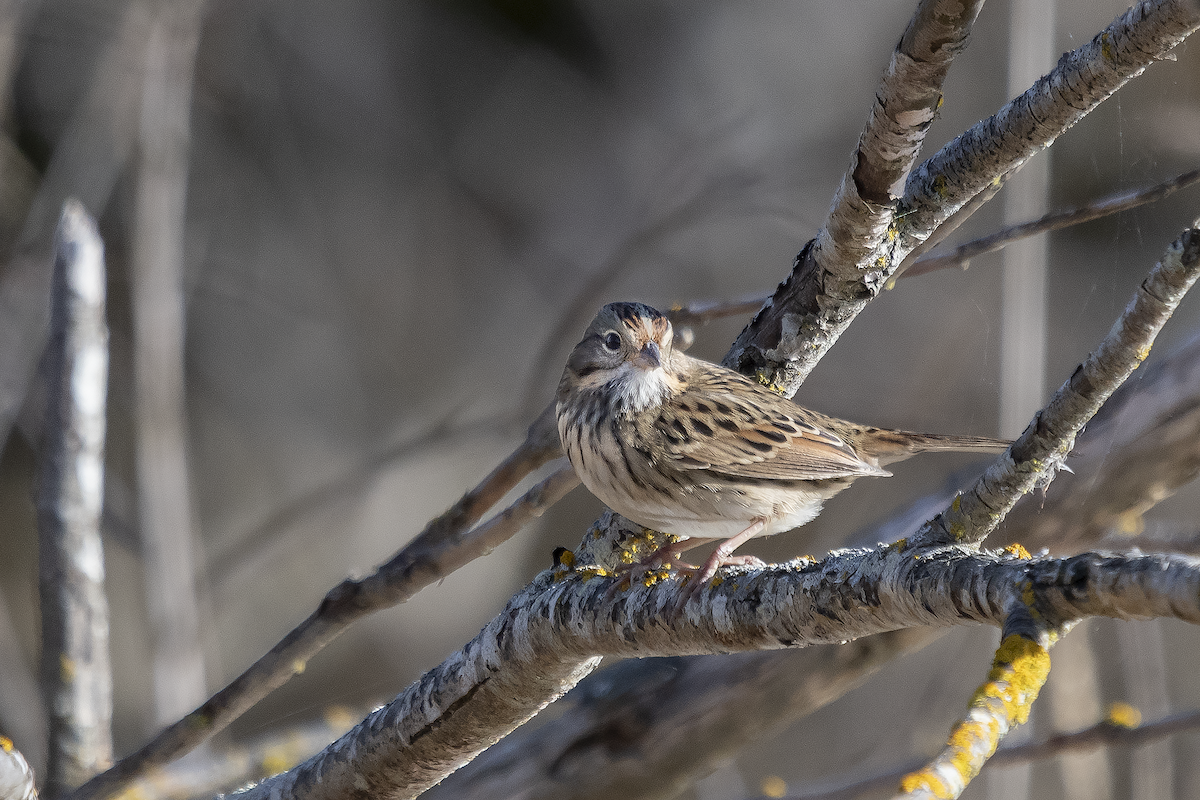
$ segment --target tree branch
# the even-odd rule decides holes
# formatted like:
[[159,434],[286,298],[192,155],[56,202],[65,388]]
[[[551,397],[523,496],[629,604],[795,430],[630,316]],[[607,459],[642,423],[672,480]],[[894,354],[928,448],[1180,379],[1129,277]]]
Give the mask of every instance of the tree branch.
[[1074,444],[1075,437],[1105,401],[1146,358],[1159,331],[1200,274],[1200,230],[1193,228],[1186,230],[1151,271],[1099,347],[1078,368],[1010,448],[968,490],[957,497],[951,506],[925,525],[915,536],[926,542],[978,543],[996,528],[1020,496],[1051,481]]
[[103,245],[92,220],[77,200],[65,204],[56,237],[49,343],[44,364],[47,376],[46,438],[41,459],[38,504],[40,609],[42,624],[41,680],[49,711],[50,742],[46,794],[52,798],[78,785],[112,763],[112,678],[109,657],[109,614],[104,588],[104,560],[99,528],[103,491],[103,461],[108,362]]
[[881,546],[872,550],[840,551],[819,562],[796,561],[759,570],[733,571],[681,619],[672,619],[681,588],[677,581],[662,582],[610,597],[608,580],[560,569],[544,571],[466,646],[322,753],[293,770],[232,796],[244,800],[259,798],[325,798],[387,794],[397,797],[415,796],[523,722],[585,674],[602,655],[629,657],[731,652],[830,643],[911,626],[951,626],[967,621],[1002,625],[1011,609],[1030,600],[1049,621],[1097,615],[1145,618],[1162,615],[1200,623],[1200,561],[1180,556],[1086,554],[1068,559],[1024,559],[1005,554],[973,554],[957,546],[918,549],[910,546]]
[[[1173,48],[1200,25],[1200,9],[1193,0],[1142,0],[1084,46],[1064,56],[1050,73],[992,117],[967,130],[909,175],[904,195],[893,209],[871,213],[861,209],[858,224],[831,221],[800,253],[789,276],[741,334],[724,363],[780,389],[789,397],[860,311],[886,285],[905,258],[976,195],[1023,164],[1152,62],[1166,57]],[[853,238],[855,245],[839,244],[842,236]]]

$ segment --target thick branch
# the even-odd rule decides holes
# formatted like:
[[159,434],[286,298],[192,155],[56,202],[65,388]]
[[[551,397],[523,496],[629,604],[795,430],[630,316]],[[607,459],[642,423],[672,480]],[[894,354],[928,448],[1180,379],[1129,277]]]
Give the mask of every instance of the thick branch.
[[829,643],[912,626],[949,626],[969,621],[1003,625],[1011,607],[1032,601],[1046,620],[1064,620],[1097,614],[1126,618],[1168,616],[1200,623],[1200,561],[1180,556],[1110,556],[1087,554],[1066,560],[1046,559],[1025,561],[1006,555],[972,553],[957,547],[916,550],[910,547],[883,546],[867,551],[842,551],[819,562],[798,562],[734,574],[687,608],[687,618],[672,620],[681,588],[679,581],[664,582],[608,597],[610,581],[558,570],[541,573],[473,641],[325,751],[294,770],[234,796],[241,798],[413,797],[513,729],[592,668],[598,656],[651,656],[735,652]]
[[77,201],[66,202],[57,234],[50,324],[51,334],[45,360],[47,387],[46,440],[42,451],[38,503],[40,609],[42,624],[41,680],[49,707],[50,743],[46,789],[50,798],[75,787],[112,763],[112,679],[108,648],[109,618],[104,586],[104,560],[99,528],[103,491],[103,460],[108,362],[103,246],[92,219]]

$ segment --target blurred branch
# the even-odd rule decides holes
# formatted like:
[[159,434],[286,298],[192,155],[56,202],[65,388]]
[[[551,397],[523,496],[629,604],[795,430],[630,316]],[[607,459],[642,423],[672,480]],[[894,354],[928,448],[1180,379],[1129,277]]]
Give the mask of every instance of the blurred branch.
[[[345,472],[303,493],[274,510],[263,520],[237,537],[237,543],[218,554],[210,556],[207,566],[216,595],[222,593],[225,585],[236,572],[266,568],[264,553],[277,541],[278,537],[323,508],[357,495],[386,469],[411,456],[453,438],[467,435],[473,431],[505,429],[512,421],[504,416],[491,417],[467,424],[457,430],[453,426],[453,413],[436,423],[428,430],[409,439],[392,444],[372,454]],[[529,472],[515,473],[527,466],[530,472],[546,462],[531,465],[522,459],[522,444],[510,457],[511,483],[489,504],[481,508],[480,516]],[[490,477],[477,489],[493,494],[506,484]],[[479,496],[470,501],[466,497],[458,503],[469,502],[476,505],[487,498]]]
[[144,0],[133,0],[126,6],[119,26],[99,60],[88,93],[75,110],[54,150],[53,155],[26,215],[24,226],[0,283],[0,450],[9,436],[15,418],[25,400],[46,336],[46,314],[50,293],[51,235],[67,196],[74,196],[99,216],[106,207],[117,178],[130,153],[135,134],[141,90],[141,73],[126,56],[131,52],[141,52],[146,40],[148,21]]
[[50,715],[48,771],[45,792],[51,799],[75,787],[112,763],[112,677],[109,659],[109,614],[104,588],[104,560],[99,528],[103,491],[103,468],[108,360],[103,246],[92,219],[77,201],[66,202],[56,239],[49,342],[44,363],[48,388],[46,422],[38,491],[39,587],[42,633],[41,680]]
[[[1200,711],[1190,711],[1169,716],[1152,723],[1131,726],[1119,723],[1110,718],[1089,727],[1074,732],[1058,734],[1037,742],[999,748],[983,769],[1016,765],[1049,758],[1068,753],[1087,752],[1106,747],[1134,748],[1179,733],[1191,731],[1200,727]],[[889,770],[864,779],[832,780],[823,786],[788,794],[783,800],[850,800],[870,793],[886,791],[895,787],[903,776],[920,765],[915,762],[906,767]]]
[[8,800],[37,800],[38,796],[35,786],[33,772],[28,763],[19,751],[15,749],[12,741],[0,734],[0,796]]
[[162,0],[156,4],[144,49],[146,67],[139,142],[140,147],[131,285],[133,319],[137,493],[143,553],[146,606],[150,622],[154,683],[154,717],[159,724],[178,718],[206,696],[196,579],[192,508],[188,474],[184,363],[185,316],[183,291],[184,231],[192,86],[203,1]]
[[1163,199],[1177,191],[1200,182],[1200,170],[1192,170],[1157,184],[1137,190],[1115,193],[1080,206],[1051,212],[1035,220],[1009,226],[987,236],[981,237],[957,246],[947,253],[927,256],[917,260],[901,274],[905,277],[913,277],[944,269],[961,268],[965,269],[973,258],[1000,250],[1008,244],[1022,239],[1084,223]]
[[192,712],[166,728],[144,746],[83,786],[72,796],[77,799],[106,797],[150,769],[175,759],[223,729],[261,699],[303,670],[308,660],[360,617],[405,601],[422,589],[503,542],[579,483],[570,466],[564,465],[523,495],[510,508],[473,530],[467,529],[528,474],[560,454],[552,407],[535,421],[522,445],[456,505],[429,523],[422,532],[370,577],[346,580],[329,591],[317,610],[242,674]]
[[[1173,48],[1200,25],[1200,9],[1189,0],[1142,0],[1087,44],[1063,56],[1052,71],[1021,96],[952,141],[909,174],[904,195],[894,208],[863,210],[855,223],[831,221],[801,252],[789,276],[741,334],[724,363],[751,374],[791,395],[859,312],[886,285],[905,258],[977,194],[1012,172],[1153,62],[1167,57]],[[844,239],[854,240],[855,244],[837,244]]]

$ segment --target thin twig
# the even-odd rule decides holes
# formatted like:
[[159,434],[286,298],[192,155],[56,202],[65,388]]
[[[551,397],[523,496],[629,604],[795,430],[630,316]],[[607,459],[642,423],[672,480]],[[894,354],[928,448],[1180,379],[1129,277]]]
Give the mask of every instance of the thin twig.
[[103,462],[108,364],[108,333],[105,317],[105,274],[103,246],[93,221],[77,201],[66,202],[56,238],[50,339],[44,363],[47,375],[46,438],[41,459],[38,501],[39,567],[42,631],[41,679],[50,715],[50,740],[46,793],[51,799],[75,787],[112,763],[112,678],[108,647],[109,617],[104,587],[104,560],[99,528],[103,493]]
[[[1038,219],[1023,222],[966,242],[943,254],[924,255],[995,194],[989,190],[978,194],[919,247],[911,252],[891,279],[899,280],[956,268],[966,269],[973,258],[1003,249],[1007,244],[1044,233],[1064,229],[1125,211],[1163,199],[1176,192],[1200,182],[1200,170],[1194,170],[1142,189],[1111,194],[1083,205],[1051,212]],[[668,313],[675,326],[706,324],[717,319],[745,315],[757,311],[770,299],[768,294],[755,293],[732,299],[700,300],[673,306]],[[1003,179],[994,185],[997,191],[1005,183]]]
[[914,277],[940,270],[958,268],[966,269],[973,258],[999,250],[1013,242],[1044,233],[1059,230],[1125,211],[1148,203],[1155,202],[1200,181],[1200,169],[1190,171],[1149,187],[1112,194],[1081,206],[1054,211],[1034,220],[1010,226],[983,237],[959,245],[947,253],[926,256],[918,259],[902,274],[906,277]]

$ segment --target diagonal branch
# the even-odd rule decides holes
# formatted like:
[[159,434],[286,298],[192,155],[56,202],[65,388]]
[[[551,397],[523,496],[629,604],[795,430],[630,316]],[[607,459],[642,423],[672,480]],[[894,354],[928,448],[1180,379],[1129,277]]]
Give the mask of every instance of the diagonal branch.
[[977,544],[995,529],[1020,496],[1051,481],[1074,444],[1075,437],[1105,401],[1148,356],[1156,336],[1200,274],[1200,229],[1190,228],[1179,237],[1147,277],[1099,347],[1077,369],[1006,453],[989,467],[970,489],[956,497],[953,504],[915,534],[920,541]]
[[1087,44],[1064,56],[1050,73],[992,117],[972,127],[910,173],[903,198],[894,210],[859,209],[854,224],[831,221],[797,256],[793,271],[741,334],[724,362],[791,395],[862,309],[887,284],[904,259],[978,194],[1013,172],[1153,62],[1168,57],[1169,52],[1200,25],[1200,6],[1193,0],[1142,0]]

